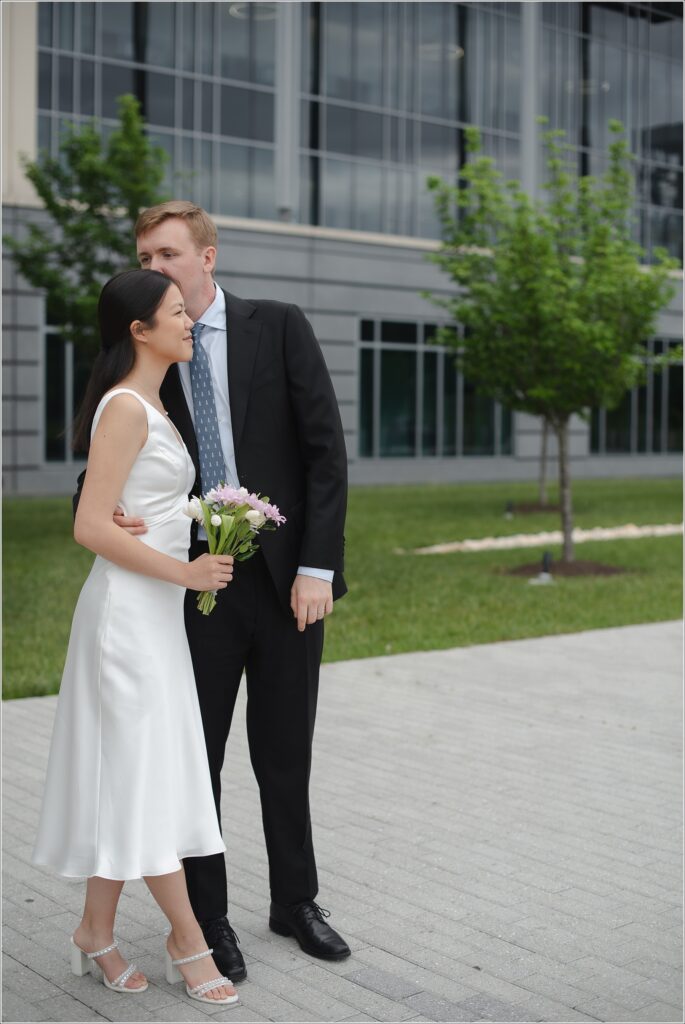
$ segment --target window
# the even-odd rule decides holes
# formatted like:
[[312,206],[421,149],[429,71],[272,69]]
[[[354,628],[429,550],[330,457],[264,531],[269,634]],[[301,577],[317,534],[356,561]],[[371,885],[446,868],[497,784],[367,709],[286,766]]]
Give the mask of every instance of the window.
[[[590,451],[594,454],[620,454],[681,452],[683,448],[683,368],[681,363],[673,363],[662,370],[649,366],[645,382],[627,393],[616,408],[611,410],[599,409],[592,410],[590,424]],[[649,340],[646,346],[648,363],[652,357],[662,355],[680,344],[678,339],[657,339]]]
[[72,343],[64,341],[56,328],[48,328],[45,335],[44,366],[45,370],[44,385],[45,402],[44,407],[44,457],[46,462],[63,462],[82,461],[86,456],[74,454],[71,449],[72,424],[83,398],[92,367],[92,358],[76,353]]
[[359,330],[359,453],[361,457],[397,458],[512,455],[512,418],[509,412],[490,399],[480,395],[456,368],[454,351],[435,343],[437,324],[381,318],[361,320]]
[[[169,153],[164,189],[171,194],[181,189],[185,197],[219,214],[239,210],[245,216],[276,219],[274,168],[275,40],[276,11],[273,4],[261,3],[47,3],[38,3],[38,145],[56,157],[61,126],[66,120],[77,125],[94,116],[105,140],[114,128],[120,95],[131,92],[140,100],[150,136]],[[242,140],[247,151],[245,161],[222,147]],[[227,183],[227,168],[232,167],[232,176]]]

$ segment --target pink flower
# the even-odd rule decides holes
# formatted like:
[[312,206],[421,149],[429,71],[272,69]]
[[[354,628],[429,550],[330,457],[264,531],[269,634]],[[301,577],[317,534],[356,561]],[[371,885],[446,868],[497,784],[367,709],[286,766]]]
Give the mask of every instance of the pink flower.
[[265,518],[279,525],[286,522],[286,517],[280,514],[280,510],[277,506],[261,500],[257,494],[248,492],[246,488],[242,487],[238,489],[225,485],[211,490],[204,496],[207,503],[219,505],[224,507],[231,506],[236,507],[247,505],[252,509],[263,514]]

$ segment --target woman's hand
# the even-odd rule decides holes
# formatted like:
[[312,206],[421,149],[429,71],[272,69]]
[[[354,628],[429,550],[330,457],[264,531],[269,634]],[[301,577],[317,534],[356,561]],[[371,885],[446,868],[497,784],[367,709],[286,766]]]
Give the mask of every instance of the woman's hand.
[[234,557],[229,555],[216,555],[204,554],[188,563],[187,569],[186,588],[191,590],[202,591],[215,591],[226,588],[233,575],[233,569]]

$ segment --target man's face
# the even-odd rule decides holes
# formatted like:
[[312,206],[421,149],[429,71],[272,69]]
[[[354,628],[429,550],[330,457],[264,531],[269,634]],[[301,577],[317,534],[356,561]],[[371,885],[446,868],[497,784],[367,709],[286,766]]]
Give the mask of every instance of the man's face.
[[160,224],[137,238],[137,254],[141,268],[156,270],[173,277],[180,285],[188,311],[193,315],[192,308],[202,304],[202,299],[212,281],[216,252],[212,246],[199,250],[184,220],[177,217],[169,217]]

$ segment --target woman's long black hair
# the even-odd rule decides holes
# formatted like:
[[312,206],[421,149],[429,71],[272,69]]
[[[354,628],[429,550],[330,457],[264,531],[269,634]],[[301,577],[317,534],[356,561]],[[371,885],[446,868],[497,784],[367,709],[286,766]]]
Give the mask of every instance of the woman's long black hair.
[[95,412],[104,394],[127,376],[135,364],[135,348],[129,329],[132,322],[138,320],[150,328],[154,326],[156,313],[169,287],[176,282],[171,278],[155,270],[134,269],[117,274],[104,285],[98,301],[98,318],[101,347],[93,366],[83,401],[74,422],[72,447],[78,452],[88,452],[90,445],[90,433]]

